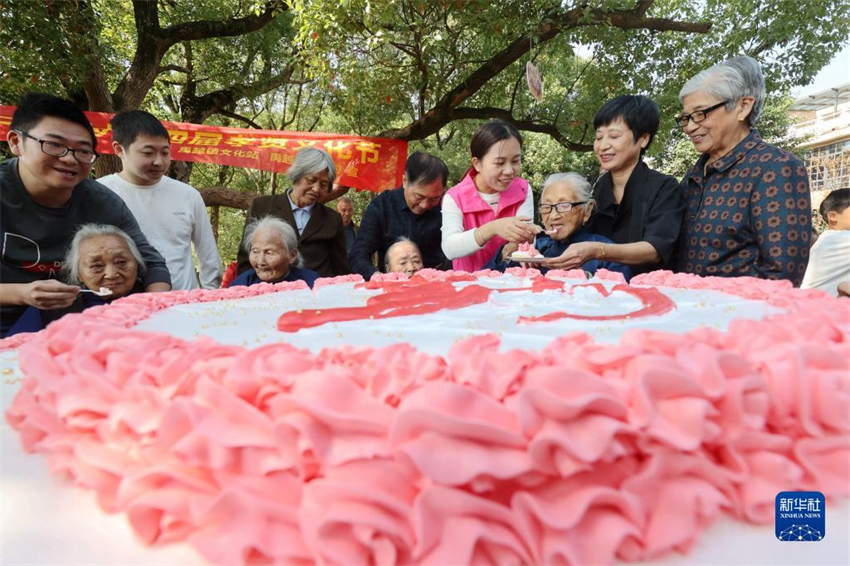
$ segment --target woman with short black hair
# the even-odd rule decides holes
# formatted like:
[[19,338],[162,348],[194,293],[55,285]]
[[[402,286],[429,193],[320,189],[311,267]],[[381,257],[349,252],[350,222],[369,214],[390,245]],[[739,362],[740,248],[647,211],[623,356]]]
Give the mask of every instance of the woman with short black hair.
[[615,243],[582,242],[571,245],[563,254],[546,262],[549,268],[574,269],[594,259],[612,261],[630,266],[635,274],[665,267],[670,261],[675,247],[684,213],[684,206],[678,183],[675,178],[650,169],[642,158],[657,133],[660,121],[658,105],[648,97],[639,95],[624,95],[613,99],[600,108],[594,118],[595,136],[594,151],[603,171],[594,186],[593,197],[597,204],[596,210],[587,227],[590,232],[609,238]]

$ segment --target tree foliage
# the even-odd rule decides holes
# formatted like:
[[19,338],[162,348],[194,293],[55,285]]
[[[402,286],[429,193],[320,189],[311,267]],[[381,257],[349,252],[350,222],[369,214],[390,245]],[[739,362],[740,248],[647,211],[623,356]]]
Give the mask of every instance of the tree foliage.
[[[660,104],[663,125],[649,155],[663,168],[680,176],[694,159],[692,147],[673,126],[681,85],[698,71],[735,54],[749,54],[761,60],[771,95],[761,127],[766,139],[783,141],[788,89],[807,84],[848,39],[850,0],[499,0],[132,0],[1,0],[0,9],[0,103],[14,104],[22,93],[34,90],[62,93],[88,110],[112,111],[142,107],[165,119],[257,128],[339,132],[400,138],[446,159],[455,182],[469,165],[468,142],[479,122],[496,117],[513,121],[525,132],[524,173],[537,188],[549,172],[571,170],[593,175],[597,166],[591,155],[593,113],[609,98],[624,93],[646,93]],[[180,173],[198,187],[220,187],[254,194],[271,191],[271,173],[206,165],[182,166]],[[540,103],[531,97],[525,83],[526,63],[533,62],[543,73],[544,97]],[[219,215],[221,229],[238,224],[239,211]],[[356,210],[364,208],[369,195],[354,195]]]

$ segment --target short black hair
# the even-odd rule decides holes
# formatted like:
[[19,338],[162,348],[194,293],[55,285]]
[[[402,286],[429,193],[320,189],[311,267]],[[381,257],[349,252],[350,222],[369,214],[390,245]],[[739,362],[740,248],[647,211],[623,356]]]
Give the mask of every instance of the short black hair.
[[92,141],[92,148],[96,148],[97,140],[93,127],[83,111],[71,101],[49,94],[33,92],[23,95],[13,115],[9,130],[17,130],[23,132],[28,132],[39,124],[44,117],[51,117],[66,120],[84,127],[91,137]]
[[440,178],[444,187],[447,185],[449,172],[447,166],[443,160],[426,152],[416,151],[408,157],[405,169],[405,173],[408,183],[413,184],[430,184]]
[[134,142],[139,135],[145,135],[156,138],[163,138],[170,140],[169,133],[162,123],[153,115],[145,111],[139,110],[129,110],[121,112],[114,116],[110,122],[113,133],[113,141],[121,145],[122,147],[127,148]]
[[660,122],[660,112],[657,104],[649,97],[642,95],[623,95],[610,100],[598,110],[594,117],[593,124],[594,130],[610,124],[618,119],[622,119],[632,132],[636,143],[645,134],[649,133],[649,141],[646,147],[641,149],[641,156],[649,148],[658,130]]
[[850,206],[850,188],[841,188],[832,191],[820,204],[819,211],[824,220],[827,221],[827,214],[833,211],[840,214]]
[[486,123],[480,126],[475,132],[472,137],[470,145],[471,155],[479,160],[483,159],[492,146],[499,142],[507,139],[516,138],[521,148],[523,144],[523,139],[518,129],[512,123],[498,119]]

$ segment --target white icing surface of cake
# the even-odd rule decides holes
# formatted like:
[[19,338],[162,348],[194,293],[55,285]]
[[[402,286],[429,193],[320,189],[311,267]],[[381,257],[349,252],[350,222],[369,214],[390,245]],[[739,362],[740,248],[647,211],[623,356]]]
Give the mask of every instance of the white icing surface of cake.
[[[572,294],[559,291],[492,293],[487,303],[429,314],[372,320],[331,323],[294,332],[279,332],[276,321],[284,312],[365,305],[368,297],[380,294],[377,290],[355,289],[353,282],[310,290],[291,291],[235,300],[174,306],[154,314],[136,326],[137,330],[165,332],[190,341],[204,335],[224,344],[254,347],[271,343],[284,342],[316,352],[323,348],[346,345],[379,347],[400,342],[409,342],[421,350],[434,354],[446,354],[455,342],[477,335],[494,332],[500,335],[503,351],[513,349],[541,350],[558,337],[573,332],[587,332],[599,343],[616,344],[627,330],[636,328],[679,333],[706,327],[724,331],[733,319],[759,319],[784,311],[760,301],[749,300],[714,291],[658,288],[676,304],[675,311],[657,316],[601,321],[566,319],[517,325],[520,316],[540,316],[559,311],[580,315],[626,315],[642,308],[636,297],[617,291],[605,298],[593,287],[574,287]],[[497,290],[531,286],[530,279],[505,275],[496,279],[482,279],[477,283]],[[590,280],[611,289],[615,282]],[[457,282],[454,287],[462,288],[471,283]],[[580,285],[588,281],[570,281]]]

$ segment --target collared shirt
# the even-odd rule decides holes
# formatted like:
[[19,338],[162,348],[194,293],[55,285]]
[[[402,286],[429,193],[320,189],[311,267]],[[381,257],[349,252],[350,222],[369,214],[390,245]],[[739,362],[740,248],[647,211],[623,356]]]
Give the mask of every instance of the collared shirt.
[[441,233],[442,217],[440,204],[419,215],[413,213],[407,205],[402,188],[383,192],[375,197],[366,209],[349,256],[352,272],[361,274],[367,281],[377,270],[371,263],[371,258],[374,253],[378,252],[378,265],[383,268],[386,250],[401,237],[407,237],[419,246],[425,268],[441,268],[447,266],[447,261],[441,250]]
[[287,196],[289,199],[294,218],[295,218],[296,226],[299,235],[301,235],[309,220],[312,210],[316,203],[314,203],[304,207],[298,207],[291,197],[291,190],[287,191]]
[[788,279],[798,286],[803,279],[808,259],[812,226],[808,175],[804,164],[792,154],[763,141],[757,130],[753,129],[748,136],[726,155],[708,164],[709,155],[703,155],[683,180],[686,214],[678,249],[676,266],[678,271],[706,276],[749,276],[770,279]]

